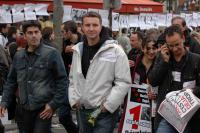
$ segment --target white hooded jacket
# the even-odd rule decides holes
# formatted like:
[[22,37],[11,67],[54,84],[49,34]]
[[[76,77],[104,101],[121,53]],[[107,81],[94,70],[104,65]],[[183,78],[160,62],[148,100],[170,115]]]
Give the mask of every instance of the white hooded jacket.
[[86,79],[82,73],[81,61],[83,46],[83,42],[79,43],[73,47],[74,50],[72,64],[69,77],[70,82],[68,91],[69,97],[69,101],[71,106],[75,105],[79,101],[85,108],[90,109],[98,107],[103,104],[108,111],[112,113],[116,110],[123,101],[126,94],[131,85],[131,81],[130,70],[129,66],[128,59],[122,48],[118,46],[114,40],[107,40],[100,48],[93,58],[90,62],[90,65],[87,72]]

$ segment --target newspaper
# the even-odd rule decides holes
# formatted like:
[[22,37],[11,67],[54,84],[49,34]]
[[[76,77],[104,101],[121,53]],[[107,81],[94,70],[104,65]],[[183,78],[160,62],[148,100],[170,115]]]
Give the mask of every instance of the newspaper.
[[199,99],[192,93],[190,89],[185,90],[187,91],[177,91],[171,92],[168,94],[167,94],[166,98],[161,104],[158,110],[158,113],[172,125],[179,133],[183,133],[186,126],[189,121],[196,111],[199,109],[200,105]]

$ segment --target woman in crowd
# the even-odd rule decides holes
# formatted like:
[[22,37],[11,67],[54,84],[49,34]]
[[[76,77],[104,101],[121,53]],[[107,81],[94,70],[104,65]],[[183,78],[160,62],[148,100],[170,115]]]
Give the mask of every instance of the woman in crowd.
[[55,34],[54,36],[53,28],[49,27],[45,27],[42,31],[42,39],[44,40],[42,40],[45,45],[46,43],[46,45],[55,47],[55,44],[53,44],[53,40],[55,39]]
[[[142,83],[148,84],[147,77],[148,73],[151,69],[155,58],[156,56],[158,47],[157,46],[156,40],[155,40],[152,38],[145,38],[142,44],[142,54],[137,56],[135,61],[135,65],[133,69],[131,69],[132,83],[135,84],[144,84]],[[120,133],[122,132],[125,115],[126,110],[127,100],[125,100],[125,108],[121,118],[120,123],[118,130],[118,133]],[[149,100],[152,100],[156,98],[156,96],[149,88],[148,92],[148,96]],[[135,99],[132,97],[135,97],[136,93],[138,94],[134,88],[131,88],[131,98],[129,99]],[[151,116],[151,114],[152,113],[148,112],[149,114],[147,115]],[[142,102],[137,102],[140,103]]]

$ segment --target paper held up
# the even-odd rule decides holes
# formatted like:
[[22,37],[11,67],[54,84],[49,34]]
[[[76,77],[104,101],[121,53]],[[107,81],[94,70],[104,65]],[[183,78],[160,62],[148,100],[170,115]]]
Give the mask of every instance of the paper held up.
[[198,109],[199,109],[200,105],[200,100],[194,95],[190,89],[185,89],[187,90],[176,91],[170,92],[170,93],[166,95],[166,99],[162,102],[158,110],[158,113],[165,119],[173,126],[174,126],[179,133],[183,133],[186,126],[189,121]]

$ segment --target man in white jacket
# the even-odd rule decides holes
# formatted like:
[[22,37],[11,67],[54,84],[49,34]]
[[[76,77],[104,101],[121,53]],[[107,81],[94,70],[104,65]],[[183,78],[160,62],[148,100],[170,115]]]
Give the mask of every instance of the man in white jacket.
[[4,48],[5,47],[8,41],[7,36],[6,38],[7,31],[8,33],[8,28],[7,24],[0,24],[0,46],[1,44]]
[[[106,28],[102,27],[102,21],[101,17],[98,13],[92,12],[88,12],[82,19],[82,29],[84,33],[83,41],[74,46],[72,65],[69,76],[70,82],[68,94],[71,107],[77,111],[78,122],[81,133],[109,133],[113,132],[114,127],[116,123],[118,114],[118,109],[129,89],[131,85],[131,81],[130,70],[128,61],[127,57],[122,48],[116,45],[116,41],[110,39],[108,32]],[[94,123],[91,124],[90,118],[94,118],[93,121]]]

